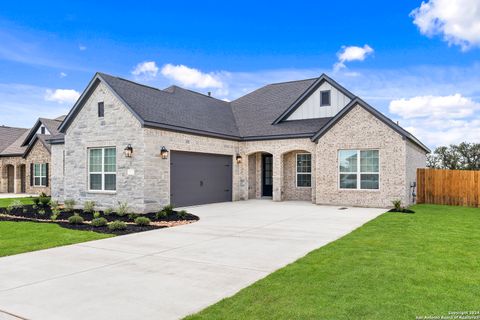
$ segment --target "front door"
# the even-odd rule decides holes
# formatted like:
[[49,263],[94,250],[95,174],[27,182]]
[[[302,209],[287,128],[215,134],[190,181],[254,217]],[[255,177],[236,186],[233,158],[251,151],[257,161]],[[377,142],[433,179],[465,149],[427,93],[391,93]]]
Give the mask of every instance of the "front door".
[[273,163],[273,159],[272,155],[267,154],[263,154],[262,157],[262,196],[271,197],[272,195],[272,177],[273,169],[272,167]]

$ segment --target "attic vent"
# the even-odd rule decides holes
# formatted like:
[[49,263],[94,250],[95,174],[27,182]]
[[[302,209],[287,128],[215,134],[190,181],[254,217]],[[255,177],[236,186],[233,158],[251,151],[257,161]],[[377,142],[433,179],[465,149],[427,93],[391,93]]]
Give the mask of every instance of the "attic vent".
[[45,134],[45,127],[43,126],[40,128],[41,134]]
[[208,93],[207,93],[210,98],[211,96],[211,92],[209,90]]

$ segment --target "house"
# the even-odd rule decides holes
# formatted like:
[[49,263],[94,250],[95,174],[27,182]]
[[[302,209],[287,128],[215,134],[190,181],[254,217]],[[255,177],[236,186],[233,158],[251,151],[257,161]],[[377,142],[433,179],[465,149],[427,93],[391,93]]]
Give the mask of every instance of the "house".
[[29,129],[0,126],[0,193],[16,193],[39,194],[41,193],[50,194],[50,181],[49,166],[51,157],[50,152],[51,146],[46,140],[49,136],[61,134],[57,130],[65,116],[54,119],[39,118],[33,127]]
[[350,92],[326,75],[312,79],[270,84],[229,102],[174,86],[162,90],[98,72],[88,85],[59,128],[60,135],[48,139],[52,145],[52,196],[58,200],[73,199],[80,204],[87,200],[94,201],[100,207],[114,207],[120,202],[127,202],[131,210],[139,212],[155,211],[167,204],[182,206],[257,198],[266,198],[274,201],[291,200],[304,200],[319,204],[384,207],[390,206],[392,200],[400,199],[405,205],[412,202],[417,168],[424,167],[429,149],[412,135],[361,99]]

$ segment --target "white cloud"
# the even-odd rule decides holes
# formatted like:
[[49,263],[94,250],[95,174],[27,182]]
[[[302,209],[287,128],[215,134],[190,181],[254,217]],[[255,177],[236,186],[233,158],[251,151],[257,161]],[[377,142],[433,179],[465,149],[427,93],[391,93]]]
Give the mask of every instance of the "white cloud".
[[435,146],[446,145],[465,141],[470,142],[476,142],[480,140],[480,116],[478,112],[480,109],[480,103],[473,101],[471,98],[465,97],[460,94],[445,96],[419,96],[407,99],[399,99],[391,101],[389,107],[390,113],[401,116],[400,124],[429,145]]
[[136,66],[132,72],[133,75],[137,77],[153,78],[156,77],[159,69],[155,62],[153,61],[146,61],[136,65]]
[[48,101],[54,101],[60,103],[68,103],[68,104],[76,102],[80,95],[80,93],[75,90],[71,89],[57,89],[55,90],[47,89],[45,95],[45,100]]
[[422,3],[420,7],[413,10],[410,15],[414,18],[414,24],[417,25],[421,33],[428,36],[443,35],[444,40],[451,45],[459,45],[464,51],[474,46],[480,46],[480,2],[477,0],[430,0]]
[[334,71],[337,71],[341,69],[346,67],[345,62],[356,61],[364,61],[366,57],[374,52],[373,48],[366,44],[362,47],[354,46],[343,46],[341,51],[337,54],[338,62],[334,66]]
[[79,45],[79,49],[80,51],[84,51],[88,49],[87,48],[85,45]]
[[162,75],[166,77],[174,80],[178,82],[182,85],[189,87],[198,88],[217,88],[219,89],[224,87],[224,83],[220,79],[222,73],[204,73],[197,69],[188,67],[184,65],[177,65],[167,64],[162,67],[161,71]]
[[66,77],[68,75],[64,72],[60,72],[59,77],[62,78]]
[[470,116],[480,109],[480,103],[478,103],[457,93],[457,94],[445,96],[419,96],[407,99],[400,99],[391,101],[389,107],[389,111],[406,119],[423,117],[440,118],[452,119],[453,118],[464,118]]

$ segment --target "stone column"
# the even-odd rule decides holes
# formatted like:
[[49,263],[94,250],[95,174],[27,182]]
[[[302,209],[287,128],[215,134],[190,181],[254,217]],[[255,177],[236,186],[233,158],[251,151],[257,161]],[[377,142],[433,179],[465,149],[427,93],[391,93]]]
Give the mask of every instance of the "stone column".
[[6,170],[6,166],[2,166],[4,165],[0,166],[0,193],[6,193],[7,191],[7,187]]
[[277,153],[273,153],[273,180],[272,178],[273,185],[273,201],[282,201],[283,171],[283,158],[282,154]]
[[21,171],[19,163],[14,166],[14,193],[21,193]]

